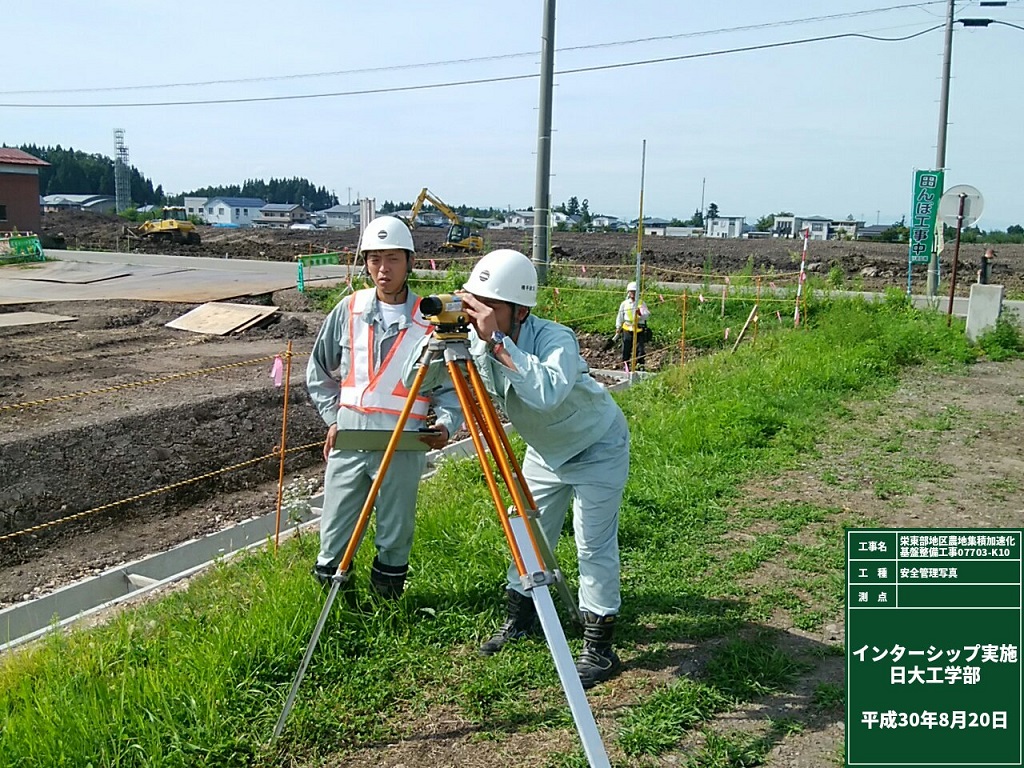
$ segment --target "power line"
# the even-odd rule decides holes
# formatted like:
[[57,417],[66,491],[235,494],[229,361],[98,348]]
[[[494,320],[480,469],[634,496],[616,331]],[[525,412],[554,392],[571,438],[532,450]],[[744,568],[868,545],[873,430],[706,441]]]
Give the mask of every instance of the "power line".
[[[395,65],[311,73],[260,76],[256,77],[176,83],[60,89],[12,90],[0,92],[0,96],[88,93],[231,85],[352,75],[498,61],[539,55],[538,50],[478,57],[444,60],[424,63]],[[944,0],[928,0],[928,1],[857,11],[700,31],[558,48],[556,52],[563,53],[694,38],[727,33],[743,32],[856,17],[926,6],[944,4]]]
[[[75,109],[184,106],[233,104],[290,101],[427,90],[532,79],[538,77],[537,73],[524,74],[426,84],[307,94],[191,100],[84,104],[48,104],[0,103],[0,108],[59,108]],[[944,25],[936,25],[903,37],[887,38],[860,33],[847,33],[733,48],[714,51],[560,70],[555,75],[568,75],[705,58],[848,38],[858,38],[884,42],[901,42],[918,37],[938,29]]]

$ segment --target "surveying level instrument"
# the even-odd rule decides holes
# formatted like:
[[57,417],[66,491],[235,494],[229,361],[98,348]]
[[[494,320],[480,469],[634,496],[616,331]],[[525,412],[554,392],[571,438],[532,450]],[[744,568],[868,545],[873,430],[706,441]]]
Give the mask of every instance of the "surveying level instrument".
[[[530,593],[589,763],[594,768],[607,768],[610,764],[577,671],[549,589],[554,584],[574,623],[583,625],[579,610],[537,520],[536,505],[497,412],[470,355],[468,337],[469,325],[457,295],[443,295],[421,298],[420,311],[436,327],[417,364],[417,372],[345,551],[334,576],[322,610],[273,733],[273,739],[279,738],[332,606],[342,584],[349,580],[351,565],[370,518],[374,503],[431,363],[443,359],[454,387],[523,589]],[[489,449],[513,504],[506,508],[494,472],[485,454]]]

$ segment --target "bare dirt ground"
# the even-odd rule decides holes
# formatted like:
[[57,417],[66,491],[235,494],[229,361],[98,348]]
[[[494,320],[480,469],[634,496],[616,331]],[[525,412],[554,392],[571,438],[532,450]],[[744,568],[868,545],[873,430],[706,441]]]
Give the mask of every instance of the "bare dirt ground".
[[[647,278],[678,282],[692,281],[707,271],[717,275],[734,274],[751,260],[756,271],[794,272],[799,269],[802,244],[800,240],[765,239],[761,240],[672,238],[648,236],[643,239],[643,256]],[[158,245],[133,239],[130,248],[134,251],[202,256],[292,261],[298,253],[356,250],[359,231],[238,229],[200,227],[201,245]],[[907,245],[861,241],[811,242],[808,251],[808,271],[823,277],[838,266],[848,286],[858,290],[879,291],[890,286],[907,287]],[[551,237],[553,259],[569,266],[586,265],[590,276],[618,276],[628,281],[629,269],[612,269],[633,264],[636,235],[625,233],[578,233],[554,231]],[[127,241],[120,235],[122,223],[117,217],[77,212],[46,213],[40,231],[47,236],[62,235],[68,246],[104,250],[127,250]],[[1024,292],[1024,245],[998,245],[991,282],[1004,284],[1009,296]],[[440,270],[455,262],[468,271],[471,258],[453,256],[440,248],[445,234],[444,229],[421,227],[414,232],[420,260],[433,259]],[[531,230],[483,230],[485,249],[514,248],[529,254],[532,250]],[[967,295],[986,245],[963,244],[958,258],[957,295]],[[953,244],[948,243],[940,261],[943,277],[952,268]],[[925,266],[915,266],[912,278],[915,289],[924,287]]]
[[[17,532],[271,453],[280,440],[282,394],[268,377],[272,358],[292,339],[295,353],[289,414],[288,446],[319,443],[324,429],[302,388],[305,356],[322,319],[294,289],[267,298],[285,309],[267,325],[234,337],[205,337],[166,328],[164,324],[192,306],[139,302],[74,302],[4,307],[4,311],[32,310],[77,316],[77,322],[0,329],[0,606],[19,601],[244,519],[274,510],[278,461],[274,458],[25,534]],[[857,416],[851,428],[864,439],[836,440],[805,466],[750,494],[752,501],[812,500],[849,511],[851,519],[874,518],[881,526],[970,527],[1022,524],[1021,483],[1024,467],[1019,439],[1024,401],[1024,363],[976,365],[967,376],[928,377],[912,374],[893,399]],[[768,718],[796,717],[806,726],[775,746],[770,765],[800,768],[832,765],[842,740],[842,708],[823,712],[810,706],[810,696],[818,682],[842,683],[842,657],[825,657],[802,678],[795,692],[715,724],[723,728],[762,727]],[[645,262],[671,279],[681,270],[733,272],[753,257],[755,264],[789,272],[799,260],[799,241],[684,241],[645,238]],[[355,233],[204,230],[202,246],[179,246],[181,253],[291,260],[296,253],[355,247]],[[510,754],[472,739],[472,727],[434,725],[436,737],[347,758],[341,765],[502,765]],[[905,247],[866,243],[814,243],[813,262],[822,274],[837,265],[867,290],[906,285]],[[657,670],[628,667],[616,692],[597,701],[602,727],[638,693],[687,670],[702,649],[680,642],[669,665]],[[628,264],[634,236],[555,233],[552,238],[557,257],[575,264]],[[63,232],[68,242],[112,249],[120,224],[87,213],[45,217],[44,232]],[[816,633],[801,632],[785,614],[772,620],[798,650],[805,645],[843,643],[841,612]],[[1024,291],[1024,246],[1000,248],[993,281]],[[883,485],[908,457],[928,457],[945,468],[935,476],[904,480],[896,489]],[[580,345],[593,368],[617,367],[618,356],[603,337],[583,338]],[[286,477],[320,475],[322,469],[316,448],[289,455]],[[497,231],[486,235],[489,247],[529,248],[529,232]],[[441,230],[417,230],[421,257],[441,259]],[[124,385],[212,367],[216,372],[141,386]],[[964,248],[960,261],[974,272],[982,246]],[[950,426],[940,431],[912,427],[918,421],[942,417]],[[21,407],[27,403],[94,389],[104,392]],[[790,567],[780,562],[757,578],[775,580]],[[878,450],[879,443],[900,437],[901,451]],[[685,761],[685,749],[661,764]]]

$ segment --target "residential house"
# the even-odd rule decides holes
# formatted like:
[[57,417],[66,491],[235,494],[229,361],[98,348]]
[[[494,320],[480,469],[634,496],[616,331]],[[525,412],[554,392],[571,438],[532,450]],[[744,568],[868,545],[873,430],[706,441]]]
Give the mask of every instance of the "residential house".
[[785,238],[793,238],[800,237],[803,227],[803,219],[795,216],[777,216],[774,217],[774,221],[771,233],[774,237]]
[[741,216],[718,216],[720,217],[708,218],[705,222],[705,234],[708,237],[721,238],[740,238],[746,230],[745,221],[745,217]]
[[197,217],[204,221],[207,221],[207,215],[206,206],[209,198],[205,197],[184,197],[183,204],[186,210],[186,214],[190,217]]
[[533,228],[535,216],[533,211],[517,210],[506,216],[506,223],[508,228],[524,229]]
[[[665,229],[670,225],[670,220],[654,217],[645,217],[643,220],[644,234],[654,236],[665,236]],[[634,226],[639,226],[639,219],[630,223]]]
[[260,209],[258,215],[253,221],[253,226],[263,228],[287,228],[294,224],[307,222],[308,215],[302,205],[286,203],[281,204],[272,203],[264,206]]
[[207,200],[205,204],[205,214],[202,218],[209,224],[215,226],[226,226],[251,227],[261,209],[266,205],[265,201],[257,198],[237,197],[214,197]]
[[47,162],[20,150],[12,148],[0,148],[0,232],[9,232],[13,231],[38,233],[40,226],[41,218],[38,174],[40,168],[50,166]]
[[73,194],[50,194],[42,197],[43,212],[49,212],[63,210],[77,210],[109,214],[116,213],[116,202],[115,197],[107,195]]
[[324,217],[326,227],[333,229],[344,230],[356,228],[360,225],[360,208],[359,204],[354,204],[346,205],[338,204],[317,213]]
[[819,216],[812,216],[802,219],[802,225],[801,230],[798,236],[802,237],[802,233],[804,229],[809,229],[809,239],[817,241],[829,239],[830,231],[832,220],[828,218]]
[[858,227],[856,233],[856,239],[869,240],[877,239],[882,233],[892,228],[893,224],[878,224],[874,225],[863,225]]
[[605,228],[611,228],[619,221],[618,217],[607,215],[596,215],[591,217],[591,220],[590,224],[592,228],[600,229]]
[[858,239],[858,228],[864,226],[866,222],[860,221],[848,220],[835,220],[830,222],[829,233],[829,239],[838,239],[853,240]]

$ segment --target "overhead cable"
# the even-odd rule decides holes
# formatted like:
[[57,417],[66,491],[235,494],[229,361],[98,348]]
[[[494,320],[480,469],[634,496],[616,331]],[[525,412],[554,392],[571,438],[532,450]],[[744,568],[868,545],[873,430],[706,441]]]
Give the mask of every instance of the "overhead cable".
[[[80,88],[15,90],[0,91],[0,96],[86,93],[215,86],[341,76],[488,62],[535,56],[539,55],[539,51],[522,52],[428,62],[331,71],[189,82]],[[563,53],[692,38],[728,33],[754,31],[764,29],[849,18],[934,5],[944,5],[946,0],[931,0],[921,2],[857,11],[707,30],[558,48],[557,53]]]
[[[79,104],[59,103],[0,103],[0,108],[65,109],[124,108],[236,104],[291,101],[428,90],[532,79],[539,77],[537,73],[412,85],[305,94],[251,97],[138,102]],[[787,47],[847,38],[858,38],[884,42],[900,42],[912,39],[942,28],[943,24],[935,26],[898,38],[887,38],[859,33],[846,33],[690,54],[561,70],[555,72],[556,75],[569,75],[689,60],[769,49]]]

